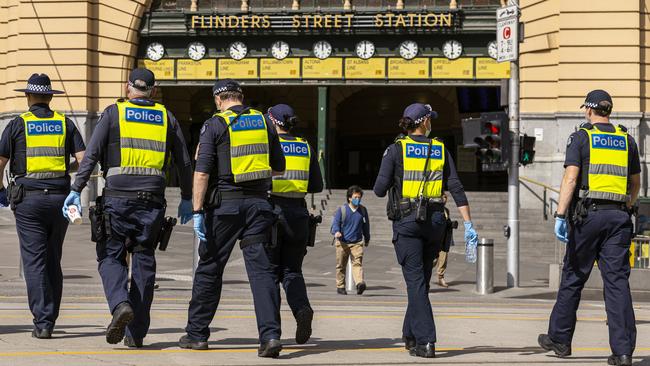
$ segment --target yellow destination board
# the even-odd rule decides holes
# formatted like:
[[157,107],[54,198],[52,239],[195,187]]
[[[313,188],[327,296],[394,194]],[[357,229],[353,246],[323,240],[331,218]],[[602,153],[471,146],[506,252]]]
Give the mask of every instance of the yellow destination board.
[[144,67],[148,69],[154,73],[156,80],[172,80],[175,78],[174,71],[174,60],[169,59],[156,61],[146,59],[138,61],[139,67]]
[[219,59],[218,66],[218,77],[221,78],[246,79],[253,79],[258,78],[258,59],[254,58],[244,59],[239,61],[231,59]]
[[216,77],[216,59],[207,59],[196,61],[189,59],[179,59],[176,63],[176,78],[180,80],[214,80]]
[[474,76],[474,58],[462,58],[455,60],[450,60],[446,58],[432,58],[431,61],[432,75],[432,79],[472,79]]
[[278,60],[273,58],[264,58],[260,60],[260,79],[296,79],[300,78],[300,58],[286,58],[282,60]]
[[499,63],[495,60],[491,58],[476,58],[476,79],[506,79],[510,78],[510,62],[505,62]]
[[343,78],[343,58],[330,58],[323,60],[316,58],[302,58],[302,75],[303,79],[339,79]]
[[345,58],[345,79],[382,79],[386,77],[386,58],[373,58],[366,60],[358,58]]
[[402,58],[388,58],[388,75],[389,79],[429,79],[429,58],[415,58],[411,60],[406,60]]

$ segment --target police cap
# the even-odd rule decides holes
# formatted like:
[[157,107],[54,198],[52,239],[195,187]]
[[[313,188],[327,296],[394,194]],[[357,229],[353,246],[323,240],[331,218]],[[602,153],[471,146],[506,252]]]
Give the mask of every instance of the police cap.
[[271,121],[275,124],[282,127],[288,124],[292,124],[295,122],[296,118],[294,111],[289,105],[283,104],[278,104],[268,109],[268,116]]
[[584,102],[581,106],[581,108],[586,107],[599,110],[610,112],[613,106],[612,98],[609,93],[604,90],[597,89],[592,91],[588,93]]
[[22,92],[30,94],[40,94],[44,95],[61,94],[65,92],[51,89],[51,82],[49,76],[46,74],[36,74],[32,74],[28,80],[26,88],[22,89],[14,89],[14,91]]
[[155,85],[155,77],[152,71],[145,68],[137,68],[132,70],[129,76],[128,84],[132,87],[141,91],[147,91],[153,89]]
[[222,80],[217,80],[213,87],[213,95],[216,96],[221,93],[230,91],[242,93],[241,85],[236,81],[232,79],[220,79]]
[[403,116],[405,118],[409,118],[417,124],[422,123],[426,117],[431,117],[431,119],[435,119],[438,115],[436,111],[434,111],[430,105],[421,103],[413,103],[407,107],[404,111]]

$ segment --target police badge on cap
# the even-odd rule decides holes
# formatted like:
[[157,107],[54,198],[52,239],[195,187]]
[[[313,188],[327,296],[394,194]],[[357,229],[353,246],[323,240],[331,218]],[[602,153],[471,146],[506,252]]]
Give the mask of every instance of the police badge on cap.
[[44,74],[38,74],[34,73],[28,80],[27,87],[23,89],[14,89],[14,91],[27,93],[30,94],[53,95],[54,94],[62,94],[65,92],[61,91],[52,89],[50,79],[48,75]]

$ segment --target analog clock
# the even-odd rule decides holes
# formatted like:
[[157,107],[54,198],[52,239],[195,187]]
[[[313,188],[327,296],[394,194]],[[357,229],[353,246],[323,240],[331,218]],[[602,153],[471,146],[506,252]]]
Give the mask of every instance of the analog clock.
[[285,58],[289,55],[290,51],[290,47],[289,44],[283,41],[277,41],[272,44],[271,49],[271,53],[273,57],[279,60],[281,60]]
[[246,56],[248,52],[247,46],[242,42],[239,41],[232,43],[229,48],[229,54],[232,59],[237,60],[241,60],[246,57]]
[[146,52],[149,59],[155,61],[162,59],[165,53],[165,49],[163,45],[157,42],[155,42],[148,45]]
[[365,40],[359,42],[356,46],[356,53],[359,58],[364,59],[368,59],[372,57],[374,55],[375,51],[375,47],[373,43],[369,41]]
[[205,55],[206,53],[206,49],[205,45],[200,42],[193,42],[188,45],[188,47],[187,51],[188,55],[192,60],[197,61],[201,60]]
[[457,59],[461,56],[463,51],[463,47],[461,43],[459,41],[453,40],[449,40],[444,43],[442,48],[444,56],[451,60],[453,60]]
[[326,59],[331,55],[332,51],[332,47],[330,43],[326,41],[322,40],[317,42],[313,45],[313,52],[314,56],[322,60],[322,59]]
[[407,60],[411,60],[417,56],[419,50],[418,46],[416,42],[409,40],[405,40],[407,41],[402,42],[399,47],[399,53],[401,57]]
[[488,50],[488,53],[491,58],[496,59],[498,58],[498,54],[497,43],[494,39],[493,41],[489,42],[487,46]]

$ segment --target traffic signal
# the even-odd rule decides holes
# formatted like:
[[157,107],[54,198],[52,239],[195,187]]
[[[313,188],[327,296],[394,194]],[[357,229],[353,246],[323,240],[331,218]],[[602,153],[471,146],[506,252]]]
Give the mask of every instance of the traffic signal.
[[509,143],[510,141],[509,137],[508,122],[507,116],[503,113],[485,113],[481,115],[480,136],[475,137],[474,141],[478,147],[477,152],[477,156],[482,163],[501,165],[505,165],[508,160]]
[[520,136],[520,150],[519,163],[524,166],[533,163],[535,154],[535,150],[534,150],[536,139],[534,136],[529,136],[525,134],[522,136]]

